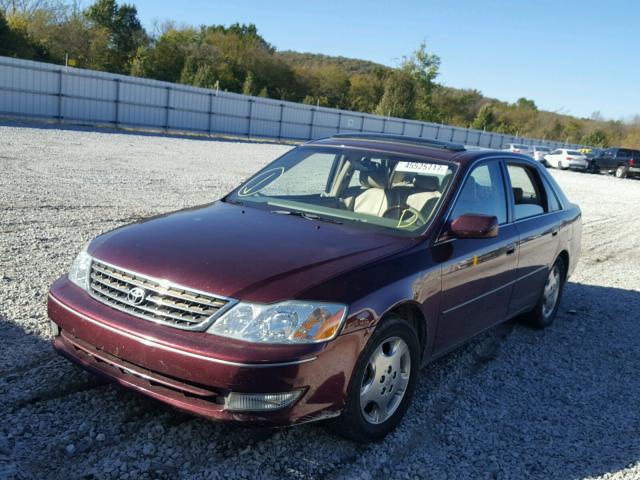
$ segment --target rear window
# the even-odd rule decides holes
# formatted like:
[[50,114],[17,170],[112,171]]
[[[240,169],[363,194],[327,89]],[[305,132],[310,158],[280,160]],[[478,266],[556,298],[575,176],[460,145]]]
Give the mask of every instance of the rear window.
[[576,150],[567,150],[567,154],[570,155],[582,156],[583,154],[580,152]]
[[514,148],[525,150],[527,150],[529,147],[526,145],[518,144],[514,144]]
[[535,147],[536,152],[537,151],[544,152],[550,152],[551,150],[550,148],[546,147]]

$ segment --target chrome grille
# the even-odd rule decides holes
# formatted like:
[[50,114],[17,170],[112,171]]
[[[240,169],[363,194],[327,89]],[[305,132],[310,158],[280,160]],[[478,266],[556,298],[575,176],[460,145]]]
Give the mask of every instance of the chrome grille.
[[233,304],[234,300],[193,290],[163,281],[153,279],[94,259],[91,266],[90,277],[90,293],[96,299],[114,308],[147,320],[187,330],[203,330],[212,322],[214,318]]

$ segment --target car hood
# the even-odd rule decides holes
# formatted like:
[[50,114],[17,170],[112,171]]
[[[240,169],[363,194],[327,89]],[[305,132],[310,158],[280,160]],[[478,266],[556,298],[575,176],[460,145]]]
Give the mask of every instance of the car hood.
[[[348,270],[408,247],[415,243],[414,239],[376,232],[369,228],[343,224],[335,224],[288,215],[278,215],[262,209],[246,207],[219,201],[212,204],[168,214],[125,226],[99,236],[90,244],[89,253],[98,259],[129,270],[196,289],[242,300],[268,303],[293,298],[303,298],[306,290]],[[337,298],[324,300],[341,301]]]

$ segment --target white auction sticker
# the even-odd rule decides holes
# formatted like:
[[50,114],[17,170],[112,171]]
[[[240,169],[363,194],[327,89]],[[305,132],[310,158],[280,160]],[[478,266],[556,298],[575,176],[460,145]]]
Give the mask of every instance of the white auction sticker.
[[410,162],[402,161],[397,164],[395,171],[398,172],[408,172],[420,174],[445,175],[448,170],[448,166],[440,164],[417,162]]

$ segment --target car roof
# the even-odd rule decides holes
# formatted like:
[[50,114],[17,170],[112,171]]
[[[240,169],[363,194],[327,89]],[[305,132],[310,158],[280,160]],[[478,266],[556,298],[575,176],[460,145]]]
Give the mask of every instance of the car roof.
[[417,137],[387,134],[347,133],[308,142],[303,145],[342,147],[375,151],[384,153],[414,156],[437,160],[454,162],[463,165],[484,157],[494,157],[497,153],[503,158],[525,159],[533,161],[530,157],[498,149],[468,150],[461,144]]

